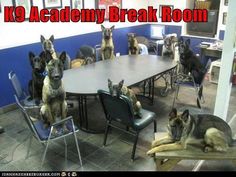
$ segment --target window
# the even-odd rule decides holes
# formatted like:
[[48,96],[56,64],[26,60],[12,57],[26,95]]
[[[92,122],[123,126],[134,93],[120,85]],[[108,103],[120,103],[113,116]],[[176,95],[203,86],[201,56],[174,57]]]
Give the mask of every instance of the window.
[[151,38],[154,39],[163,39],[163,34],[165,34],[165,26],[161,25],[151,25]]

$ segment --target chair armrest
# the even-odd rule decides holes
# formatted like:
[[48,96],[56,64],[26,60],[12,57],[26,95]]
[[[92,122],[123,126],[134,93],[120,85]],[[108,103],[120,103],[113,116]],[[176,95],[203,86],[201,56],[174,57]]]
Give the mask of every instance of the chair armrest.
[[52,127],[55,127],[64,123],[69,120],[72,120],[73,122],[73,118],[74,117],[70,116],[64,119],[59,121],[52,124]]

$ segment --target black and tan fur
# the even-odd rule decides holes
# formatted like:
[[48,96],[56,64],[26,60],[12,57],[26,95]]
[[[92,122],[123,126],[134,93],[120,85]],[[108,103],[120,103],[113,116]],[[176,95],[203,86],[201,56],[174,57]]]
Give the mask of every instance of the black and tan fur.
[[101,50],[102,60],[113,59],[115,58],[114,51],[114,45],[112,35],[112,31],[114,30],[115,26],[113,26],[110,28],[106,28],[102,25],[101,24],[102,32],[102,37]]
[[146,154],[151,155],[158,152],[176,150],[182,150],[187,148],[189,144],[193,144],[197,145],[201,147],[202,145],[204,152],[215,151],[223,152],[227,151],[228,147],[233,145],[234,141],[232,138],[232,132],[230,126],[224,121],[218,117],[213,115],[206,114],[190,115],[188,110],[186,110],[181,114],[177,114],[177,110],[173,109],[169,115],[168,132],[168,136],[161,139],[158,139],[152,142],[152,148]]
[[[43,51],[49,51],[51,54],[53,59],[57,59],[60,55],[60,53],[56,52],[54,46],[54,35],[50,35],[52,36],[48,39],[44,39],[46,38],[42,35],[41,34],[40,39],[42,46]],[[66,60],[65,60],[63,69],[65,70],[70,69],[71,63],[70,58],[66,53]]]
[[140,52],[140,50],[137,39],[136,40],[136,35],[133,33],[129,33],[128,36],[128,49],[129,55],[138,55]]
[[65,61],[66,57],[66,53],[64,52],[58,57],[60,58],[52,58],[51,53],[47,52],[46,60],[47,64],[46,67],[47,75],[44,80],[44,83],[42,93],[42,97],[43,105],[41,108],[40,112],[45,124],[45,126],[49,126],[53,124],[56,120],[57,119],[62,119],[66,118],[67,112],[67,102],[65,101],[66,95],[62,82],[63,72],[63,62]]
[[175,46],[177,41],[178,41],[176,37],[175,36],[165,35],[163,34],[164,45],[163,46],[162,52],[162,56],[167,57],[173,59],[175,58]]
[[111,80],[109,78],[108,81],[108,85],[109,91],[112,96],[118,96],[123,95],[129,98],[131,102],[133,107],[134,115],[136,115],[140,117],[142,117],[141,112],[142,107],[140,101],[138,101],[136,96],[132,89],[130,89],[127,87],[122,84],[124,84],[124,80],[121,81],[117,84],[113,84]]
[[45,69],[46,67],[45,52],[40,52],[42,53],[38,56],[36,56],[33,52],[29,52],[29,58],[32,69],[32,80],[30,80],[28,85],[29,93],[32,99],[35,99],[36,104],[39,104],[42,99],[42,92],[43,82],[46,75]]

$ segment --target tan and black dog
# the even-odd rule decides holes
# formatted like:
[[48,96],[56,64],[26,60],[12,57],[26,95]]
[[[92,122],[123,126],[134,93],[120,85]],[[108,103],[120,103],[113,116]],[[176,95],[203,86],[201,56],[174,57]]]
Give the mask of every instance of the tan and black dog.
[[112,31],[114,30],[115,26],[113,26],[110,28],[106,28],[102,25],[101,24],[102,32],[102,39],[101,50],[102,60],[113,59],[115,58],[114,51],[114,45],[112,35]]
[[163,34],[164,45],[163,46],[162,52],[162,56],[167,57],[173,59],[175,58],[175,47],[178,41],[177,37],[176,37],[172,35],[165,35]]
[[134,91],[128,88],[129,87],[124,86],[124,80],[121,81],[117,84],[113,84],[111,80],[109,78],[108,81],[108,87],[109,91],[112,96],[118,96],[123,95],[129,98],[133,106],[134,115],[138,116],[140,119],[142,116],[141,111],[142,107],[140,101],[138,101],[136,96],[134,92],[132,92]]
[[32,69],[32,80],[29,81],[28,87],[29,93],[32,99],[35,99],[36,104],[39,104],[42,99],[42,94],[43,82],[46,75],[46,70],[45,72],[46,67],[45,52],[40,52],[42,53],[38,56],[36,56],[33,52],[29,52],[29,58]]
[[218,117],[213,115],[208,114],[204,114],[190,115],[188,110],[186,110],[181,114],[177,114],[177,110],[174,108],[169,115],[168,132],[168,136],[161,139],[156,140],[152,142],[152,148],[146,154],[151,155],[158,152],[176,150],[180,150],[187,149],[187,145],[192,144],[198,145],[203,147],[203,152],[216,151],[223,152],[227,151],[228,147],[233,145],[236,141],[232,139],[232,131],[229,125],[224,121]]
[[52,125],[56,120],[57,119],[62,119],[66,118],[67,112],[67,102],[65,101],[66,95],[62,82],[63,72],[63,63],[66,59],[66,53],[62,52],[59,58],[53,58],[50,53],[47,50],[46,55],[46,60],[47,64],[46,66],[47,76],[45,77],[44,82],[42,93],[42,97],[43,105],[41,108],[40,112],[43,119],[46,127]]
[[128,36],[128,45],[129,55],[138,55],[140,52],[140,50],[137,39],[136,40],[136,35],[133,33],[129,33]]
[[[50,35],[52,36],[48,39],[44,39],[46,38],[42,35],[41,34],[40,39],[42,45],[43,51],[49,51],[54,59],[58,58],[60,55],[60,53],[56,52],[54,46],[53,41],[54,43],[54,35]],[[70,69],[71,67],[71,60],[69,56],[69,55],[66,54],[66,59],[64,63],[64,70]]]

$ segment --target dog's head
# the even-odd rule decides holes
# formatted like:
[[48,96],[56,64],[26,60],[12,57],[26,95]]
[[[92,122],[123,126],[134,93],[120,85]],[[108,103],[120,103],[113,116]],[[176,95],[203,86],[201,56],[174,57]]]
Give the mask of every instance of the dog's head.
[[108,85],[109,91],[112,96],[117,96],[118,98],[121,94],[121,90],[123,86],[124,82],[124,80],[121,81],[117,84],[116,82],[114,85],[110,79],[108,79]]
[[54,35],[52,35],[49,39],[45,39],[45,38],[42,34],[40,38],[43,50],[44,51],[49,51],[51,53],[55,52],[54,51],[54,44],[53,46],[54,39]]
[[189,112],[190,111],[186,110],[181,114],[178,114],[176,109],[174,107],[171,112],[169,114],[169,121],[168,126],[169,132],[174,141],[180,141],[181,137],[183,137],[185,134],[186,133],[186,129],[188,129],[187,125],[189,125]]
[[110,28],[105,28],[102,24],[101,26],[103,37],[104,39],[108,40],[112,38],[112,31],[114,30],[115,26],[114,25]]
[[45,52],[40,52],[42,53],[38,56],[36,56],[33,52],[29,52],[29,57],[30,63],[34,71],[35,71],[40,73],[45,71],[46,64],[45,61],[45,55],[44,57]]
[[165,48],[169,50],[171,50],[171,48],[174,42],[175,36],[171,36],[165,35],[163,33],[164,44]]
[[62,52],[60,56],[58,58],[54,59],[53,58],[50,52],[48,51],[45,52],[46,58],[45,56],[46,60],[46,69],[49,79],[54,81],[58,81],[62,79],[63,75],[64,61],[65,63],[66,57],[66,52]]
[[181,37],[180,36],[178,43],[179,51],[180,55],[185,53],[189,51],[190,49],[190,39],[187,39],[185,42],[184,39]]
[[129,33],[127,34],[128,38],[128,42],[130,43],[134,43],[134,42],[136,39],[136,34],[134,33]]

